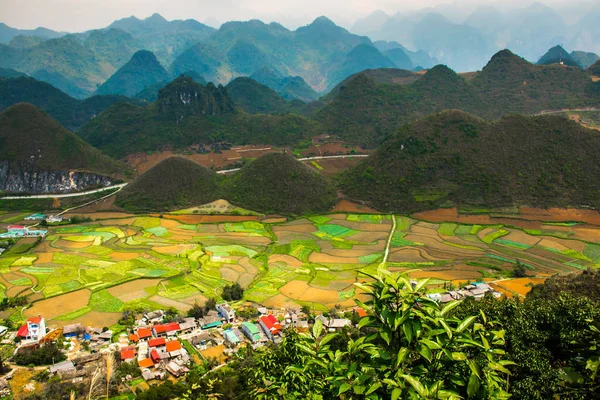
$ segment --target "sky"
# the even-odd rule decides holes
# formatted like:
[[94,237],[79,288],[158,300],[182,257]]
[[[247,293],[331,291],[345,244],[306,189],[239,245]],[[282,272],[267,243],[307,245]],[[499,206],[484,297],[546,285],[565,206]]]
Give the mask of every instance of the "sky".
[[[512,7],[521,7],[534,0],[0,0],[0,21],[12,27],[23,29],[31,29],[41,26],[60,31],[77,32],[105,27],[115,20],[133,15],[139,18],[145,18],[157,12],[169,20],[192,18],[213,26],[226,21],[237,20],[261,19],[266,22],[276,21],[291,29],[310,23],[316,17],[325,15],[341,26],[350,28],[355,20],[366,16],[376,10],[382,10],[390,14],[444,5],[455,5],[465,13],[479,5],[492,4],[501,8]],[[539,0],[537,1],[560,9],[570,0]],[[600,0],[582,0],[587,3]],[[457,19],[462,16],[458,12]]]

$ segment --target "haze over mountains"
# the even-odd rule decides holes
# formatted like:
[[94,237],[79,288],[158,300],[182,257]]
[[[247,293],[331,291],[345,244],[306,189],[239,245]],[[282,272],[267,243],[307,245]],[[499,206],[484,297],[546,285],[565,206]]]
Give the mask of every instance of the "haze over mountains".
[[[429,68],[441,63],[458,72],[480,70],[497,51],[506,48],[532,62],[536,62],[552,47],[562,45],[583,69],[591,65],[600,49],[600,29],[595,21],[600,20],[600,5],[592,8],[576,21],[568,24],[558,12],[537,2],[522,9],[501,10],[490,6],[479,7],[468,14],[459,5],[390,14],[379,11],[356,21],[348,31],[325,17],[318,17],[310,24],[291,31],[277,22],[267,23],[257,20],[223,23],[218,30],[192,19],[168,21],[157,13],[143,20],[132,16],[117,20],[105,28],[70,34],[43,29],[21,30],[0,24],[0,68],[13,69],[49,83],[76,98],[86,98],[94,93],[135,95],[133,91],[144,87],[130,88],[126,91],[118,91],[104,85],[110,77],[132,60],[132,55],[141,50],[151,51],[160,65],[149,68],[165,70],[170,80],[185,72],[194,72],[206,80],[225,85],[238,76],[250,76],[274,90],[286,99],[315,100],[319,93],[326,93],[347,77],[366,69],[388,68],[413,69]],[[266,77],[265,72],[275,74],[278,78]]]

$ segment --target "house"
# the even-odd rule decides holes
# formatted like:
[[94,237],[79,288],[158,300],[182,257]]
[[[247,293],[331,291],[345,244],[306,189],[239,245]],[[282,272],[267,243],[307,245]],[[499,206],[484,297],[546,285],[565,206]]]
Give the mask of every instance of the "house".
[[45,318],[40,315],[37,317],[32,317],[28,318],[26,324],[21,327],[18,331],[17,336],[25,338],[27,340],[40,341],[46,334]]
[[152,336],[152,332],[150,329],[146,328],[138,328],[137,332],[136,330],[136,334],[137,336],[139,341],[145,341],[151,338]]
[[136,348],[133,346],[129,346],[122,349],[121,349],[120,353],[120,357],[121,361],[132,363],[135,361],[136,355]]
[[241,325],[241,329],[242,331],[251,342],[254,343],[261,341],[261,336],[258,327],[254,324],[250,322],[243,322]]
[[282,327],[278,320],[271,314],[263,316],[259,317],[259,323],[269,339],[273,340],[274,336],[280,334]]
[[166,339],[164,338],[154,338],[150,340],[149,339],[148,344],[149,348],[159,348],[166,347]]
[[24,218],[24,220],[31,221],[40,221],[45,219],[46,218],[45,214],[37,213]]
[[192,345],[197,346],[201,346],[205,345],[209,342],[212,341],[212,336],[210,333],[206,332],[205,333],[201,333],[188,338],[189,341]]
[[154,324],[158,324],[162,322],[164,318],[165,314],[163,310],[156,310],[145,314],[145,317],[149,323]]
[[57,374],[61,376],[72,374],[76,373],[76,369],[72,361],[68,360],[52,365],[49,368],[50,373],[53,374]]
[[177,340],[173,340],[166,343],[166,351],[172,359],[174,357],[178,357],[183,354],[182,353],[182,347],[181,343]]
[[237,337],[233,331],[228,329],[223,331],[223,337],[225,338],[225,342],[229,347],[233,347],[237,346],[240,342],[239,338]]
[[142,371],[142,376],[146,382],[147,381],[148,381],[156,379],[156,377],[154,373],[149,369],[147,368],[143,368]]
[[68,338],[72,337],[76,337],[80,334],[86,331],[85,330],[85,329],[81,323],[76,323],[78,324],[73,324],[65,325],[63,328],[63,335]]
[[154,363],[151,358],[147,358],[139,360],[138,361],[138,366],[141,368],[149,368],[154,367]]
[[321,315],[316,318],[322,321],[323,325],[326,329],[331,332],[338,331],[342,329],[346,326],[351,326],[352,322],[348,319],[342,318],[333,318],[328,319]]
[[129,334],[128,337],[129,342],[138,343],[139,341],[140,340],[138,335],[136,334]]
[[171,322],[171,323],[156,325],[152,328],[152,333],[153,331],[154,336],[158,337],[163,336],[175,335],[179,330],[180,332],[180,326],[179,324],[175,322]]
[[172,361],[168,363],[166,367],[167,371],[171,373],[174,377],[179,377],[188,372],[189,372],[189,369],[184,366],[180,365],[173,361]]
[[224,319],[228,322],[233,322],[235,318],[235,312],[232,307],[229,306],[228,303],[222,303],[217,305],[216,304],[216,309]]
[[46,218],[46,222],[51,223],[58,223],[63,221],[65,219],[61,216],[57,215],[50,215],[50,216]]
[[179,324],[180,326],[180,333],[183,334],[190,333],[198,327],[197,323],[195,319],[193,318],[186,318],[183,322]]
[[47,234],[47,230],[35,229],[31,229],[28,227],[21,225],[12,225],[7,227],[7,232],[0,234],[0,238],[9,238],[32,237],[42,237]]
[[360,319],[361,318],[367,317],[367,313],[363,308],[359,307],[354,307],[353,310],[353,315],[358,318]]
[[199,320],[199,324],[202,329],[208,329],[220,326],[222,325],[222,321],[220,315],[219,317],[218,313],[214,311],[210,311],[208,314]]
[[160,354],[159,353],[156,349],[152,349],[150,352],[150,357],[151,361],[155,364],[159,363],[161,360]]

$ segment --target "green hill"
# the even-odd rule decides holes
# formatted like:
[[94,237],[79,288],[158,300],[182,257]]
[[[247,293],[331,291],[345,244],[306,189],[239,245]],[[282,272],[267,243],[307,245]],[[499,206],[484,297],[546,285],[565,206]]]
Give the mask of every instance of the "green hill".
[[244,208],[267,213],[299,214],[325,212],[333,206],[335,199],[335,191],[329,181],[323,176],[314,170],[306,166],[291,156],[283,153],[272,153],[260,157],[240,170],[226,181],[226,198],[234,204]]
[[8,68],[0,68],[0,77],[3,78],[12,78],[25,77],[28,76],[24,73]]
[[600,76],[600,60],[597,61],[587,69],[588,72],[595,76]]
[[261,113],[264,114],[277,114],[293,112],[301,114],[303,110],[304,103],[297,104],[285,100],[280,95],[270,88],[265,85],[261,84],[250,78],[238,77],[228,84],[226,87],[228,94],[236,105],[246,112],[253,114]]
[[582,67],[577,61],[572,58],[570,54],[559,45],[553,47],[545,54],[538,60],[537,65],[563,64],[568,66],[577,67]]
[[125,169],[124,165],[112,159],[99,151],[67,130],[63,126],[41,110],[30,104],[21,103],[12,106],[0,113],[0,160],[8,162],[12,169],[17,169],[24,164],[33,164],[36,170],[52,171],[61,170],[77,170],[112,176],[121,176]]
[[600,58],[597,54],[592,52],[576,51],[572,51],[570,54],[571,58],[576,62],[584,69],[588,68],[600,59]]
[[395,48],[387,51],[382,54],[390,59],[394,63],[397,68],[407,70],[411,70],[415,67],[412,62],[410,58],[405,51],[401,48]]
[[115,201],[116,205],[130,211],[167,211],[184,208],[195,205],[205,204],[220,199],[220,177],[213,171],[190,160],[179,157],[171,157],[159,163],[135,179],[119,192]]
[[79,130],[78,134],[87,141],[115,158],[139,151],[155,151],[166,146],[177,148],[181,148],[200,143],[209,144],[225,141],[234,143],[255,144],[290,145],[317,135],[320,130],[319,123],[297,115],[282,115],[248,114],[236,108],[226,89],[209,83],[204,87],[187,77],[179,77],[160,91],[156,102],[144,108],[124,103],[114,105],[103,112]]
[[107,96],[95,96],[82,100],[75,99],[49,84],[29,77],[22,77],[13,79],[0,79],[0,111],[18,103],[30,103],[45,111],[69,130],[77,129],[110,106],[118,102],[132,102],[132,100],[122,96],[111,95]]
[[410,71],[401,69],[389,68],[382,68],[380,69],[370,69],[362,71],[356,74],[351,75],[341,82],[321,99],[325,101],[332,101],[341,91],[345,90],[346,86],[355,78],[361,74],[373,80],[377,84],[407,84],[412,83],[419,79],[421,76]]
[[547,110],[591,106],[599,106],[600,94],[586,72],[578,68],[555,65],[534,65],[504,49],[495,55],[484,69],[468,80],[444,66],[436,66],[411,84],[379,83],[367,73],[360,73],[341,86],[343,90],[336,96],[320,111],[318,116],[328,133],[337,135],[353,143],[374,147],[406,122],[448,109],[460,109],[488,119],[494,119],[513,112],[534,113]]
[[[135,95],[134,98],[140,100],[150,103],[155,102],[158,98],[159,91],[170,83],[169,81],[164,81],[156,83],[147,86]],[[197,83],[203,85],[207,84],[206,80],[200,75],[192,71],[188,71],[180,75],[190,77]]]
[[169,76],[165,69],[161,66],[153,53],[145,50],[142,50],[135,53],[130,60],[96,90],[97,95],[117,94],[132,97],[148,86],[167,81]]
[[303,78],[299,76],[293,77],[285,77],[280,82],[278,92],[285,100],[299,100],[305,102],[317,101],[320,95],[306,83]]
[[494,122],[488,122],[460,111],[445,111],[403,126],[398,133],[389,138],[370,156],[342,176],[341,186],[347,196],[353,199],[370,202],[381,211],[407,212],[444,206],[477,206],[486,208],[513,205],[576,207],[600,207],[600,183],[597,179],[600,168],[600,136],[595,131],[584,128],[574,122],[559,116],[528,117],[513,114]]

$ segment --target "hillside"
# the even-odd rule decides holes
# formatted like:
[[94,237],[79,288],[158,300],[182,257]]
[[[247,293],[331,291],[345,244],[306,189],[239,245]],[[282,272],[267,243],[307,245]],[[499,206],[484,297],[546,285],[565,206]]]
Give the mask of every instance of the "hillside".
[[12,78],[23,77],[27,76],[27,75],[21,72],[8,68],[0,68],[0,77],[3,78]]
[[410,71],[392,68],[387,68],[383,69],[373,69],[365,70],[356,74],[351,75],[341,82],[328,93],[327,95],[323,96],[323,100],[330,101],[334,99],[341,91],[345,90],[346,86],[355,78],[360,75],[362,75],[371,79],[377,84],[407,84],[412,83],[419,79],[421,76]]
[[260,113],[267,114],[277,114],[293,112],[302,114],[303,103],[297,104],[287,101],[280,96],[272,89],[249,78],[237,77],[226,86],[227,93],[231,98],[235,104],[247,113],[256,114]]
[[600,156],[597,151],[600,145],[600,138],[595,131],[584,128],[574,122],[559,116],[527,117],[513,114],[494,122],[488,122],[460,111],[445,111],[403,126],[398,133],[384,141],[374,154],[344,174],[341,180],[341,187],[349,198],[368,202],[381,211],[408,212],[436,207],[461,206],[495,207],[513,205],[575,207],[600,207],[600,183],[595,179],[600,170]]
[[[68,131],[44,112],[30,104],[17,104],[3,111],[0,116],[0,190],[15,192],[47,192],[83,189],[87,187],[110,184],[113,180],[105,177],[122,177],[125,170],[124,165],[112,159]],[[69,171],[77,171],[74,175]]]
[[181,148],[200,143],[209,144],[226,141],[234,143],[257,144],[290,145],[317,135],[320,130],[319,123],[297,115],[282,115],[248,114],[238,109],[224,87],[209,83],[205,86],[196,83],[189,77],[179,77],[160,91],[156,102],[144,108],[124,103],[116,104],[106,110],[80,129],[78,134],[88,142],[114,157],[121,157],[127,154],[142,151],[155,151],[168,147]]
[[231,203],[244,208],[267,213],[301,214],[323,212],[327,211],[333,206],[335,199],[335,192],[329,181],[319,173],[301,163],[291,156],[283,153],[272,153],[260,157],[240,170],[226,181],[226,197]]
[[568,66],[577,67],[581,67],[581,65],[574,59],[571,56],[562,46],[558,45],[548,50],[538,61],[537,64],[540,65],[563,64]]
[[599,76],[600,78],[600,60],[598,60],[591,66],[587,69],[588,72],[595,76]]
[[[164,81],[149,85],[144,88],[134,96],[135,99],[144,101],[150,103],[155,102],[158,98],[159,91],[170,83],[169,81]],[[200,75],[192,71],[188,71],[180,75],[185,76],[192,78],[196,83],[203,85],[207,84],[206,80]]]
[[165,69],[161,66],[153,53],[144,49],[135,53],[130,60],[98,88],[95,93],[97,95],[104,95],[113,94],[133,97],[145,88],[149,86],[164,82],[168,80],[169,76]]
[[18,103],[30,103],[46,112],[69,130],[76,130],[110,106],[118,102],[134,102],[134,100],[121,96],[112,95],[108,96],[95,96],[82,100],[75,99],[49,84],[29,77],[23,77],[14,79],[0,79],[0,111]]
[[[487,119],[494,119],[510,113],[535,113],[546,110],[600,105],[600,94],[587,73],[579,68],[556,65],[542,66],[534,65],[504,49],[496,54],[481,72],[467,80],[445,66],[436,66],[410,84],[379,83],[370,73],[359,73],[333,91],[326,99],[330,101],[319,113],[317,118],[331,134],[335,134],[353,143],[369,146],[375,146],[405,123],[429,114],[449,109],[460,109]],[[334,93],[340,89],[339,94]]]
[[599,55],[592,52],[576,51],[572,51],[570,54],[571,58],[576,62],[584,69],[588,68],[600,59]]
[[290,77],[291,76],[286,77],[273,68],[265,66],[253,73],[250,77],[256,81],[270,88],[278,93],[282,97],[287,100],[292,100],[297,99],[306,102],[317,100],[319,97],[318,93],[313,90],[300,76]]
[[219,189],[220,177],[213,171],[185,158],[177,157],[171,157],[159,163],[135,179],[119,192],[115,200],[115,205],[123,208],[128,211],[167,211],[184,208],[191,206],[209,203],[220,198]]

